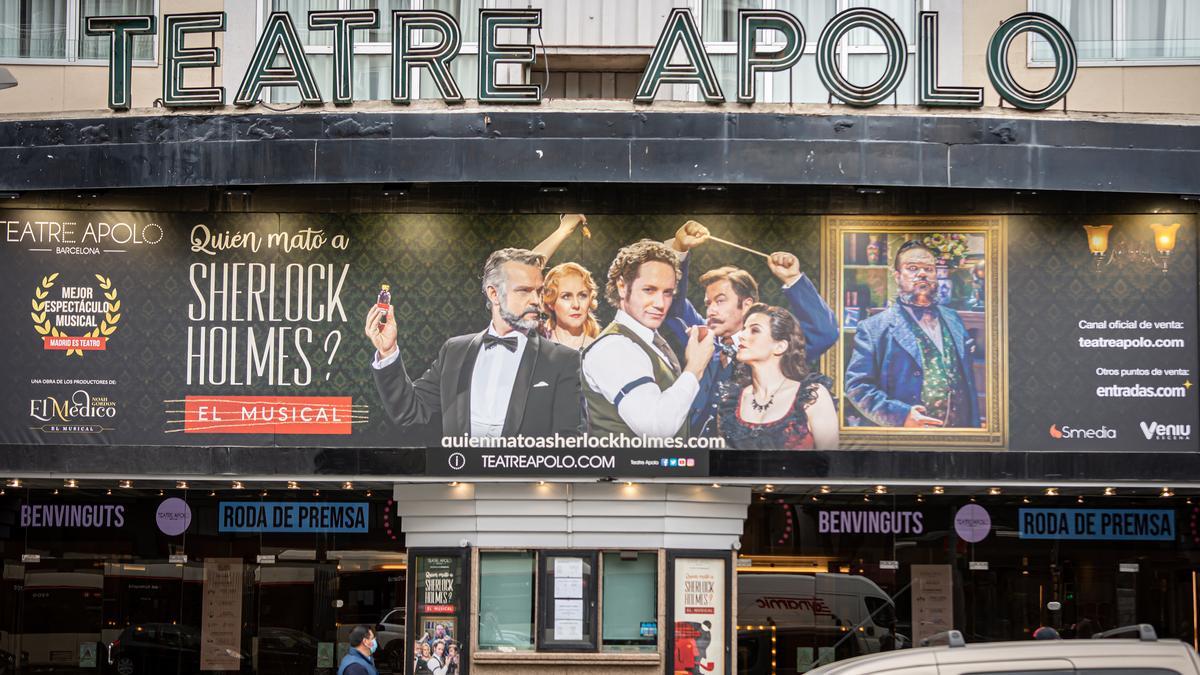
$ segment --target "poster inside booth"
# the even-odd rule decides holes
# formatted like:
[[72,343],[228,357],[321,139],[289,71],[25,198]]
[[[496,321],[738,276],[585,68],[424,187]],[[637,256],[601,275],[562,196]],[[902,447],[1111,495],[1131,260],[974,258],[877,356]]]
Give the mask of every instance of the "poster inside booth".
[[727,557],[680,557],[673,558],[673,602],[672,606],[673,626],[672,652],[669,656],[673,675],[699,675],[703,673],[724,674],[729,672],[729,632],[726,623],[728,619],[728,571],[729,561]]
[[468,565],[465,554],[457,551],[411,552],[410,596],[409,617],[410,653],[406,672],[447,672],[446,667],[453,667],[453,672],[464,673],[469,672],[469,656],[466,620],[469,609],[469,592],[466,578]]

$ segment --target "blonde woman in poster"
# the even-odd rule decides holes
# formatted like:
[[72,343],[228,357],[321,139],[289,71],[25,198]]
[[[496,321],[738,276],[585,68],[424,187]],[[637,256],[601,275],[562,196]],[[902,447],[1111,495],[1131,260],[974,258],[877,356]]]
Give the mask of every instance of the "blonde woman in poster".
[[[541,334],[548,339],[580,351],[591,344],[600,333],[601,328],[595,314],[598,304],[598,287],[589,270],[576,262],[564,262],[553,267],[545,274],[542,301],[543,320]],[[586,217],[582,214],[563,214],[556,230],[533,249],[548,261],[565,241],[577,230],[582,228],[585,236],[589,236]]]
[[723,384],[717,421],[719,434],[725,439],[727,448],[766,450],[818,449],[823,450],[837,449],[839,421],[829,388],[830,379],[808,369],[804,335],[795,316],[785,309],[760,303],[751,307],[746,314],[736,357],[741,367],[733,380]]

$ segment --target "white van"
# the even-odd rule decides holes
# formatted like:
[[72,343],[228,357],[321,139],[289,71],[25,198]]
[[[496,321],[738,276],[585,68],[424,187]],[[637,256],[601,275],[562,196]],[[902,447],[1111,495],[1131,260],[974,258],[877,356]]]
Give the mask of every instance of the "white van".
[[871,580],[863,576],[825,573],[803,574],[742,573],[738,578],[738,672],[755,675],[803,673],[822,664],[858,655],[887,651],[909,646],[907,638],[896,633],[896,611],[892,599]]

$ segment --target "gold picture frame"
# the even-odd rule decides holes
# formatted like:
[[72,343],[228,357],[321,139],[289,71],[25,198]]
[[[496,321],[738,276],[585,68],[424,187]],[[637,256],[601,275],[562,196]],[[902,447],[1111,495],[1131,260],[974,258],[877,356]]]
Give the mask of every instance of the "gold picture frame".
[[[834,379],[840,422],[840,448],[848,449],[936,448],[947,449],[1006,449],[1008,438],[1007,335],[1006,220],[1004,216],[825,216],[822,220],[821,243],[821,292],[836,313],[839,336],[839,342],[822,357],[821,368]],[[980,428],[908,428],[847,424],[856,414],[864,417],[846,397],[844,386],[848,355],[853,348],[854,329],[846,324],[857,321],[847,313],[847,264],[854,275],[865,274],[884,279],[885,288],[892,289],[890,257],[880,261],[877,253],[874,261],[859,265],[847,262],[847,252],[851,248],[849,235],[861,235],[864,239],[853,239],[855,247],[874,235],[892,243],[901,242],[913,235],[938,233],[982,237],[983,265],[982,286],[974,300],[982,303],[982,331],[984,355],[982,378],[985,390],[980,411],[983,422]],[[973,364],[972,371],[977,387],[981,378]],[[866,312],[868,307],[859,306],[851,309]]]

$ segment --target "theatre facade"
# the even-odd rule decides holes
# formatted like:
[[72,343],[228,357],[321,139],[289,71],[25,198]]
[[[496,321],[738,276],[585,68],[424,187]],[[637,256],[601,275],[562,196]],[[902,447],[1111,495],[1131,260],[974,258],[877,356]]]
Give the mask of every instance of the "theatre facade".
[[[1107,15],[1085,2],[915,0],[547,2],[125,0],[99,11],[84,0],[48,0],[45,7],[0,2],[0,210],[4,388],[0,388],[0,673],[335,673],[356,624],[375,629],[380,673],[797,673],[859,654],[913,647],[955,628],[970,642],[1028,639],[1041,625],[1078,638],[1138,622],[1195,646],[1200,640],[1200,405],[1197,401],[1200,171],[1200,2],[1111,3]],[[523,258],[489,269],[489,255],[506,248],[533,249],[546,260]],[[639,241],[646,262],[623,277],[621,251]],[[658,264],[676,288],[649,288],[642,272]]]

